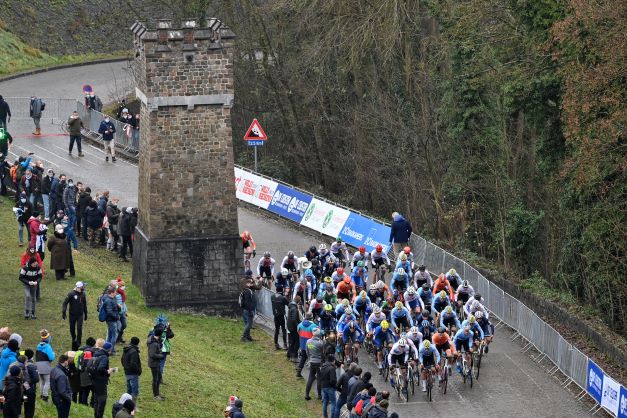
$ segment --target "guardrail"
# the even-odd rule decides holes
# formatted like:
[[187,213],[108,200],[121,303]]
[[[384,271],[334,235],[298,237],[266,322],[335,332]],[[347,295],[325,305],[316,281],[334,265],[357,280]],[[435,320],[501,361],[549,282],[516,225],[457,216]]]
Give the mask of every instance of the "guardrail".
[[[114,135],[114,140],[116,147],[120,148],[122,151],[136,155],[139,153],[139,131],[135,130],[131,126],[111,117],[110,120],[115,127],[116,131]],[[74,110],[77,110],[84,124],[86,129],[93,133],[92,139],[102,142],[102,137],[98,132],[101,123],[107,115],[92,109],[86,108],[84,104],[79,101],[74,101]]]
[[[76,109],[76,99],[62,98],[41,98],[45,104],[45,108],[42,112],[41,120],[44,121],[50,120],[52,124],[61,120],[67,120],[72,112]],[[11,112],[11,119],[30,119],[30,97],[4,97],[4,99],[9,105]]]
[[[416,234],[411,234],[410,243],[416,264],[425,264],[430,271],[445,272],[452,267],[472,285],[476,292],[481,294],[485,300],[485,305],[498,320],[497,326],[505,324],[515,331],[511,341],[520,338],[525,342],[522,351],[527,352],[533,347],[540,353],[533,358],[539,365],[546,359],[551,360],[546,370],[553,377],[559,370],[566,378],[560,383],[565,389],[573,383],[579,387],[578,400],[588,395],[597,403],[588,411],[593,414],[602,409],[620,418],[627,417],[627,390],[608,375],[593,361],[571,344],[553,328],[524,304],[487,279],[469,264]],[[390,227],[384,222],[316,196],[278,180],[259,174],[240,166],[235,166],[236,195],[241,200],[294,222],[304,227],[332,238],[340,236],[352,247],[364,245],[371,250],[379,242],[389,251],[388,239]],[[271,296],[274,292],[264,288],[256,292],[258,313],[268,319],[272,318]]]

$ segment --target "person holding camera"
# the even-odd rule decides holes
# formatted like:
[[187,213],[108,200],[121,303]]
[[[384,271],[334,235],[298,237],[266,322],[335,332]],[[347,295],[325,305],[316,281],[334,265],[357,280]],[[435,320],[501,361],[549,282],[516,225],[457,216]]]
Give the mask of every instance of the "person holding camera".
[[109,160],[109,153],[111,156],[112,162],[116,162],[115,151],[114,135],[116,131],[115,125],[111,121],[108,115],[101,123],[98,131],[102,136],[104,144],[104,148],[105,160],[107,163]]

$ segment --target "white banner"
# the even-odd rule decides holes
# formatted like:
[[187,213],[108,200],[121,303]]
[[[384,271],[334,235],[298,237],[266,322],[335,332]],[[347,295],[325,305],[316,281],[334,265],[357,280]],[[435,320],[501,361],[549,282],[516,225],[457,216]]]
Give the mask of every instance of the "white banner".
[[315,198],[313,198],[309,206],[300,223],[302,225],[324,234],[335,238],[339,235],[341,230],[349,216],[350,212],[347,210],[337,207]]
[[602,393],[601,406],[606,408],[613,413],[614,417],[618,415],[619,403],[620,385],[610,377],[604,374],[603,381],[603,389]]
[[240,169],[235,166],[235,177],[236,197],[239,199],[267,210],[277,187],[277,183],[273,181]]

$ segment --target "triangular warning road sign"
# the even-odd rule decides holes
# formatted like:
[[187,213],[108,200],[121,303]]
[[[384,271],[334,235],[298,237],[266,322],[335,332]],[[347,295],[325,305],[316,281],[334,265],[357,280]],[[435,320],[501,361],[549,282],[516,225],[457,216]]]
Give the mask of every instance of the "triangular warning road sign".
[[246,140],[267,140],[267,136],[256,118],[255,118],[248,129],[246,134],[244,138]]

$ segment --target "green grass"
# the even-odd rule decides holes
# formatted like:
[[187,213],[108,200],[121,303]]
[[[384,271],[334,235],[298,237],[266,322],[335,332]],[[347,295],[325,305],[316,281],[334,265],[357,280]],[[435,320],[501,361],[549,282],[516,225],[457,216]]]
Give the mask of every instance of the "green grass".
[[[92,249],[81,246],[75,257],[77,277],[71,280],[55,281],[53,272],[47,268],[41,291],[42,298],[37,308],[38,320],[23,320],[23,288],[18,279],[19,258],[24,249],[18,247],[17,224],[11,211],[12,201],[3,197],[0,206],[0,279],[2,294],[0,306],[0,327],[7,325],[24,337],[22,348],[35,347],[40,329],[45,327],[53,334],[52,345],[57,356],[71,347],[67,321],[61,320],[61,302],[78,278],[88,283],[87,293],[90,312],[84,328],[83,339],[89,336],[104,337],[106,333],[105,325],[98,321],[95,306],[97,296],[109,280],[121,275],[127,283],[129,314],[129,326],[125,334],[125,340],[137,335],[141,340],[141,356],[144,372],[140,378],[139,417],[220,417],[229,395],[236,394],[244,400],[244,409],[247,417],[311,417],[319,415],[320,405],[311,401],[308,408],[303,398],[303,384],[297,382],[293,368],[285,359],[285,352],[276,352],[270,337],[260,330],[253,331],[256,342],[248,345],[239,341],[242,329],[241,321],[186,314],[167,314],[176,335],[172,342],[172,353],[167,362],[164,378],[167,384],[161,389],[167,401],[161,403],[152,400],[150,371],[147,366],[145,338],[160,310],[146,308],[139,292],[130,282],[131,267],[129,263],[120,263],[114,255],[102,249]],[[111,406],[125,390],[124,377],[121,371],[110,379],[107,417]],[[36,417],[56,417],[55,407],[46,405],[38,400]],[[71,417],[93,417],[93,412],[86,407],[73,405]],[[111,357],[111,365],[120,367],[120,356]],[[45,258],[44,265],[49,267],[49,259]]]
[[129,54],[125,52],[96,54],[92,53],[88,54],[55,56],[45,53],[22,42],[14,35],[4,30],[0,20],[0,76],[5,76],[32,69],[40,68],[44,68],[67,64],[87,62],[106,58],[123,57]]

